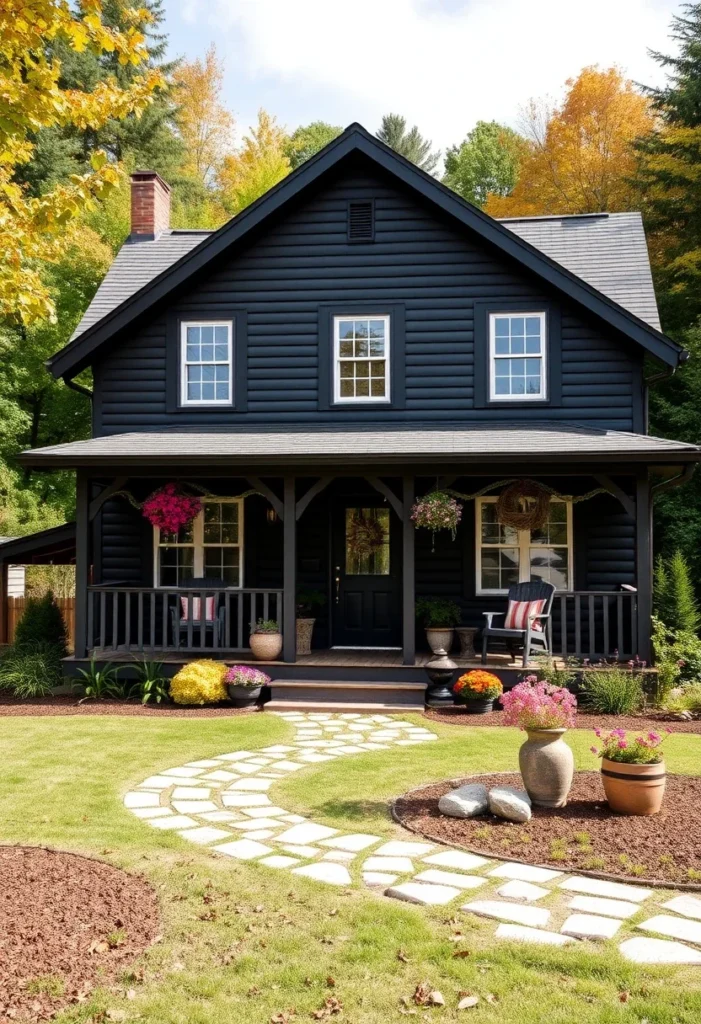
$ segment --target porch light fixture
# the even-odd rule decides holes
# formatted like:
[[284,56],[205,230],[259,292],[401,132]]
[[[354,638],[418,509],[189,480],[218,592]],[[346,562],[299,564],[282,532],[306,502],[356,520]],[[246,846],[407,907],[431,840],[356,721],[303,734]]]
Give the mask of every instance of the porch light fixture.
[[266,510],[266,518],[269,524],[275,524],[278,520],[278,515],[275,509],[270,505]]

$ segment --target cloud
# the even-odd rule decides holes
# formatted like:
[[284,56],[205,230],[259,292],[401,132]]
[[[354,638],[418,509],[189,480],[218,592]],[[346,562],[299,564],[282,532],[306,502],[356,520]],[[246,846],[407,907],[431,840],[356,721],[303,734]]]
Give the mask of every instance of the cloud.
[[358,119],[374,130],[383,112],[399,111],[443,148],[461,138],[480,119],[494,119],[515,124],[520,107],[532,96],[560,96],[565,80],[589,64],[621,66],[634,80],[659,82],[662,73],[647,55],[647,48],[669,50],[668,29],[672,13],[679,8],[676,0],[587,0],[586,5],[567,0],[355,0],[352,4],[326,0],[180,0],[183,17],[210,25],[221,52],[236,65],[237,80],[245,76],[247,92],[264,83],[267,96],[275,85],[284,99],[280,106],[288,113],[296,90],[300,97],[300,121],[304,118],[316,93],[322,117],[333,110],[339,123]]

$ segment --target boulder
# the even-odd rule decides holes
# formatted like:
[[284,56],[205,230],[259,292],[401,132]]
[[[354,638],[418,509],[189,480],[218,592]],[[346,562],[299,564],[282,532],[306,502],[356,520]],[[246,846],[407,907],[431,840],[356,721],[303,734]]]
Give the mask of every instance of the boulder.
[[480,784],[466,784],[445,794],[440,798],[438,806],[440,813],[457,818],[470,818],[488,812],[488,795],[486,787]]
[[521,823],[531,819],[531,802],[530,798],[525,790],[519,790],[509,787],[495,787],[489,791],[488,798],[489,809],[491,813],[510,821]]

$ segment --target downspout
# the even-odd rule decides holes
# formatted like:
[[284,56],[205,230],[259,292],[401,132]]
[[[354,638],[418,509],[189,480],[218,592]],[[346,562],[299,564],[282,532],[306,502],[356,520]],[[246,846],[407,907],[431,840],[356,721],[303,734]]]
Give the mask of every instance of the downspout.
[[693,476],[698,463],[690,463],[685,466],[683,470],[675,476],[666,480],[661,481],[651,487],[651,496],[653,497],[674,487],[683,485],[689,482]]
[[66,386],[77,392],[87,397],[92,401],[93,397],[93,392],[88,389],[71,378],[65,376],[61,378]]

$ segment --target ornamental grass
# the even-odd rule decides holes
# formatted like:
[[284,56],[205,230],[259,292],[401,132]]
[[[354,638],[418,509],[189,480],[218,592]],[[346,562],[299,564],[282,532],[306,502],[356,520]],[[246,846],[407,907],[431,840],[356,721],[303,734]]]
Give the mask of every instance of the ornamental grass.
[[171,698],[175,703],[190,705],[201,705],[220,702],[229,698],[225,683],[227,667],[223,662],[203,659],[189,663],[180,670],[172,679],[170,689]]

